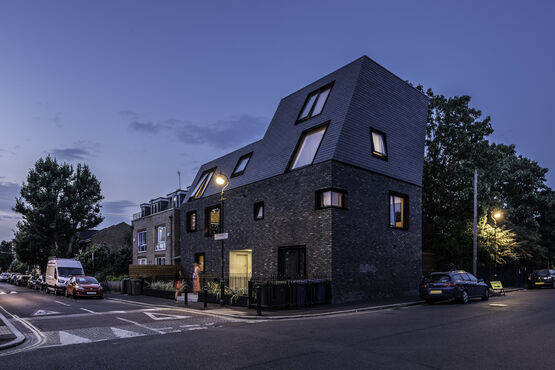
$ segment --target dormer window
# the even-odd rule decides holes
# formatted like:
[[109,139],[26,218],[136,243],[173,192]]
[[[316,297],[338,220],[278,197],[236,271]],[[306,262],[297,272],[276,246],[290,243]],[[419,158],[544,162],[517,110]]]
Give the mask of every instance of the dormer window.
[[247,154],[240,157],[231,176],[232,177],[234,177],[239,176],[243,174],[249,162],[252,155],[252,152]]
[[333,82],[311,93],[307,98],[299,116],[296,123],[303,121],[320,114],[322,111],[332,88]]
[[199,180],[191,195],[190,200],[194,199],[198,199],[202,197],[215,172],[216,168],[214,166],[214,168],[204,171]]
[[385,133],[372,128],[371,127],[370,133],[371,131],[371,137],[372,155],[383,160],[387,160],[387,148],[386,135]]
[[292,170],[312,164],[313,162],[327,128],[327,123],[325,124],[309,130],[303,133],[290,163],[289,170]]

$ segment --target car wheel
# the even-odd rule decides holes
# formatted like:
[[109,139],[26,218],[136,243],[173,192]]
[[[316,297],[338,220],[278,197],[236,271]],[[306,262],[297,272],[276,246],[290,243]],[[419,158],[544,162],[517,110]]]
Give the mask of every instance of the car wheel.
[[463,305],[464,304],[468,303],[469,299],[469,296],[467,291],[465,290],[463,290],[460,301]]
[[482,297],[482,301],[483,300],[485,301],[489,299],[489,289],[487,286],[484,291],[484,293]]

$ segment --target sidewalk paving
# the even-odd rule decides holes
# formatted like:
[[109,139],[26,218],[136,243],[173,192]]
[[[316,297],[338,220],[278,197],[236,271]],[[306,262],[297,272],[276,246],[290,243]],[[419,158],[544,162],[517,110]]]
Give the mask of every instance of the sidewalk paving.
[[11,324],[5,316],[0,313],[0,350],[11,347],[19,345],[25,341],[25,336]]

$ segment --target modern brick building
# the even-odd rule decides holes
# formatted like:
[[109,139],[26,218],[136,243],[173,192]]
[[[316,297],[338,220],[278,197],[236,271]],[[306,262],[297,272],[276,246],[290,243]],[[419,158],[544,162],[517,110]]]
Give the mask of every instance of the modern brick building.
[[[181,208],[181,263],[189,277],[193,261],[200,262],[204,271],[219,277],[221,242],[214,240],[213,234],[225,232],[229,235],[224,245],[224,264],[226,277],[232,287],[244,287],[244,278],[270,279],[328,278],[332,280],[332,302],[356,301],[398,296],[416,292],[421,274],[421,187],[427,108],[427,97],[368,57],[364,56],[282,99],[264,137],[260,140],[201,166]],[[221,209],[220,188],[214,180],[218,174],[224,174],[230,179],[225,191],[225,209]]]
[[134,214],[132,223],[133,231],[133,264],[139,264],[143,265],[150,264],[163,265],[180,264],[180,220],[179,205],[186,200],[186,191],[182,190],[178,190],[164,197],[160,197],[152,200],[150,202],[141,204],[141,212]]

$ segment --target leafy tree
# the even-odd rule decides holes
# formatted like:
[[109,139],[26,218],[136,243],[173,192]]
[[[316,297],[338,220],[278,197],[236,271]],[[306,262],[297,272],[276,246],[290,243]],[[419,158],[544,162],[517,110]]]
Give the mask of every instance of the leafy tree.
[[12,242],[10,241],[2,241],[0,244],[0,271],[6,271],[10,266],[15,257],[14,258]]
[[86,273],[93,274],[100,280],[104,280],[106,276],[111,275],[119,276],[128,274],[128,267],[131,263],[132,255],[132,250],[130,246],[122,247],[114,251],[104,244],[95,244],[79,254],[77,257],[82,264]]
[[512,245],[499,255],[499,264],[519,261],[533,264],[545,260],[553,243],[553,208],[549,208],[553,193],[545,184],[546,169],[539,166],[536,162],[517,154],[514,145],[490,144],[487,138],[493,131],[490,117],[482,118],[482,112],[470,106],[470,96],[447,98],[427,90],[430,100],[427,126],[426,147],[423,176],[423,250],[433,252],[444,262],[451,262],[470,269],[472,250],[473,190],[474,169],[478,169],[478,202],[479,206],[481,259],[491,260],[491,251],[488,252],[487,236],[492,225],[490,216],[494,210],[503,209],[504,217],[499,229],[501,239]]
[[86,165],[78,164],[76,168],[66,163],[60,164],[56,160],[48,156],[38,160],[35,165],[28,173],[27,182],[23,184],[20,195],[16,200],[14,211],[21,214],[24,219],[18,223],[18,231],[14,240],[17,254],[22,260],[29,263],[38,264],[44,269],[49,255],[55,255],[61,257],[73,257],[73,249],[77,243],[78,232],[93,228],[104,220],[100,214],[100,202],[103,198],[101,194],[100,183]]

